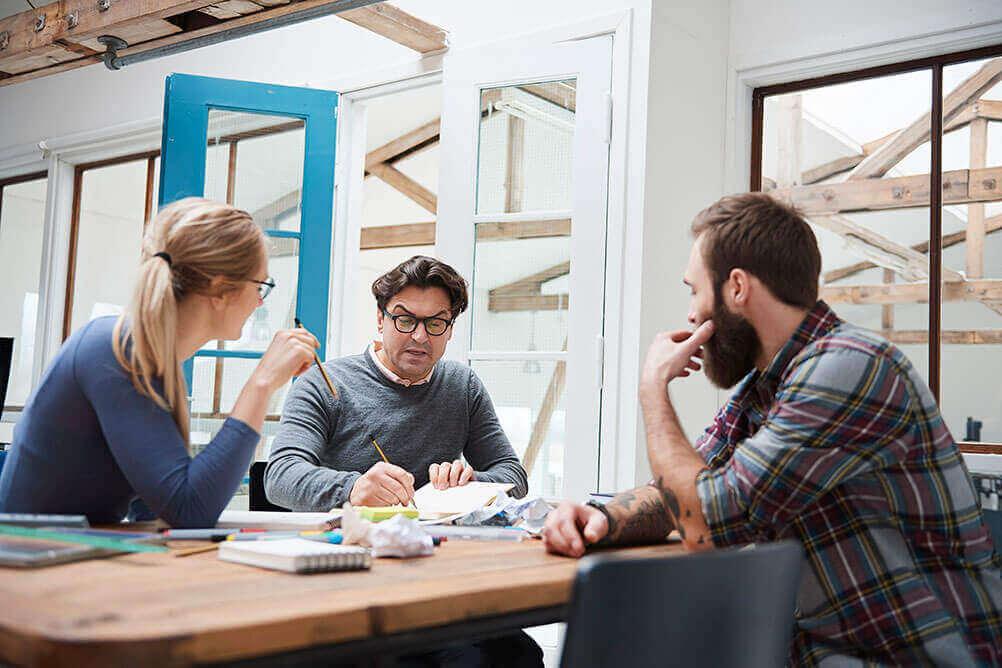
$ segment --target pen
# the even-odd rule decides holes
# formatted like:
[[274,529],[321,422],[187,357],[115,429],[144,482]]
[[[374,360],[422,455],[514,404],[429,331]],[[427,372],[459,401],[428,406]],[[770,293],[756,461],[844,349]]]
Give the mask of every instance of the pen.
[[[333,385],[316,351],[314,349],[313,354],[314,360],[322,375],[333,397],[337,400],[338,394]],[[294,322],[297,328],[304,328],[301,322],[298,318],[294,318]]]

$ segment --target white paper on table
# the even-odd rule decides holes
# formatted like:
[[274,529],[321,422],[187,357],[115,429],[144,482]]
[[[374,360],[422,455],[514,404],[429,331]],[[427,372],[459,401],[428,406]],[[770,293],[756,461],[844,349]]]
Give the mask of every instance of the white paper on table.
[[441,515],[466,514],[490,504],[499,492],[506,492],[515,486],[509,483],[493,483],[473,481],[465,485],[439,490],[429,483],[417,490],[414,496],[414,503],[423,518],[429,518],[434,515]]

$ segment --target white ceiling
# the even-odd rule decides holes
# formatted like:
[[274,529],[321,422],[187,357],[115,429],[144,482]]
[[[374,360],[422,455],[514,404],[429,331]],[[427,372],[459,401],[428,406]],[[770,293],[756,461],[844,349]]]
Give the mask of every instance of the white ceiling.
[[[32,8],[25,0],[0,0],[0,19]],[[34,4],[38,6],[46,4],[49,0],[33,0]]]

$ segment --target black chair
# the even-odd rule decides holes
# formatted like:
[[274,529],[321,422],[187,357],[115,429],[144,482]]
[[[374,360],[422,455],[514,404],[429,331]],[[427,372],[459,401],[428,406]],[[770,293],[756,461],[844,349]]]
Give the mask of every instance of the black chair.
[[8,385],[12,367],[13,349],[14,339],[10,337],[0,337],[0,411],[5,404]]
[[264,475],[267,463],[263,461],[255,461],[252,465],[249,472],[249,496],[248,503],[250,511],[261,511],[290,512],[285,508],[271,503],[266,496],[264,484]]
[[996,553],[1002,556],[1002,510],[997,510],[983,509],[983,514],[985,521],[994,543]]
[[[0,413],[1,415],[6,401],[6,396],[12,365],[14,339],[10,337],[0,337]],[[6,448],[8,444],[0,442],[0,470],[2,470],[7,453]]]
[[582,560],[572,593],[561,668],[629,666],[633,667],[700,666],[756,668],[784,666],[794,623],[795,598],[804,556],[799,543],[788,541],[739,550],[732,549],[675,557],[639,558],[626,555],[595,555]]

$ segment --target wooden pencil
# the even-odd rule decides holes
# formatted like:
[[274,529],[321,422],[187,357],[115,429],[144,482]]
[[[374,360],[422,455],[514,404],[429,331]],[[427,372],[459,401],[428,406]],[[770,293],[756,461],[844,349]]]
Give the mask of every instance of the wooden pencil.
[[[337,400],[338,394],[333,385],[316,351],[313,351],[314,360],[322,375],[333,397]],[[294,321],[297,328],[303,328],[301,321],[296,317]]]

